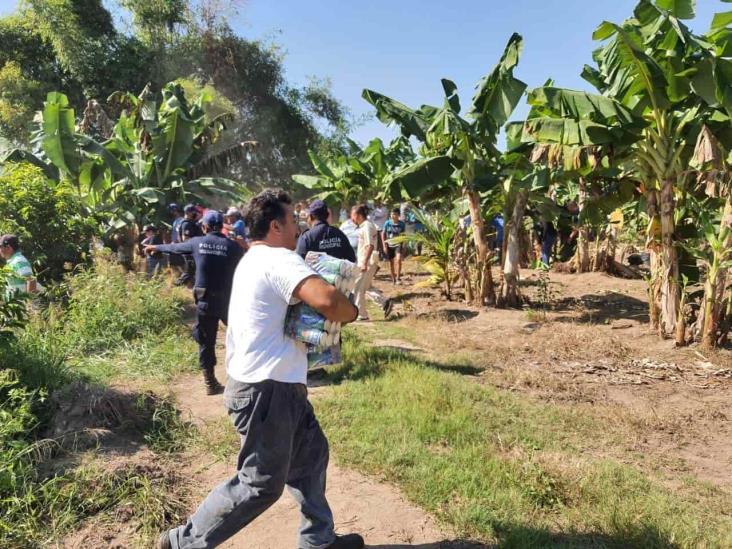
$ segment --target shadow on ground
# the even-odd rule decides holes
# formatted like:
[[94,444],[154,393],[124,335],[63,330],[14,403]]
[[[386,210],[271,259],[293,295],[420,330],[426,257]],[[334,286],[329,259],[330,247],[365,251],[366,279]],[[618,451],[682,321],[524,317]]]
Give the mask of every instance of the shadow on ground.
[[445,541],[423,544],[394,544],[372,545],[367,545],[366,549],[477,549],[491,547],[487,545],[474,542],[455,540]]
[[344,351],[344,358],[343,363],[320,371],[316,370],[309,372],[308,379],[308,386],[321,386],[340,383],[345,380],[356,381],[380,376],[392,365],[408,361],[423,367],[470,376],[474,376],[483,372],[483,368],[477,367],[473,364],[460,362],[441,362],[427,359],[417,350],[397,347],[393,345],[381,347],[372,346],[359,340],[350,339]]
[[438,319],[456,323],[464,322],[478,316],[479,312],[467,309],[442,309],[431,312],[421,313],[416,318],[425,319]]
[[179,412],[169,401],[149,392],[140,393],[124,389],[104,387],[78,381],[54,392],[49,397],[52,419],[42,433],[43,438],[55,441],[58,446],[74,453],[93,448],[102,453],[130,456],[149,446],[151,442],[167,435],[167,430],[185,426]]
[[601,533],[558,533],[539,528],[534,528],[515,524],[495,533],[500,540],[494,544],[486,544],[473,541],[461,540],[447,540],[439,542],[422,544],[396,544],[366,545],[370,549],[470,549],[489,548],[493,549],[510,548],[527,548],[531,549],[548,548],[594,548],[617,547],[672,548],[679,547],[672,540],[655,529],[647,527],[613,535]]
[[572,297],[559,299],[552,305],[552,310],[556,312],[563,312],[576,311],[576,315],[558,316],[554,320],[562,322],[576,322],[593,324],[609,322],[617,320],[631,320],[643,323],[649,323],[648,306],[647,302],[621,293],[611,292],[604,295],[589,294],[576,298]]

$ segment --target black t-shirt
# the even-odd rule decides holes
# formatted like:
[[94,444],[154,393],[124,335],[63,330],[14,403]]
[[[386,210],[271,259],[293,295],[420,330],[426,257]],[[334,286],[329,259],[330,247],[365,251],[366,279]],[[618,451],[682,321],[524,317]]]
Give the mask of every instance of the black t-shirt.
[[325,253],[333,257],[354,262],[356,261],[356,256],[354,250],[345,234],[339,229],[324,222],[318,222],[314,226],[299,237],[296,249],[296,252],[304,258],[309,251]]
[[184,221],[180,224],[179,228],[180,232],[179,237],[179,241],[182,242],[191,238],[203,236],[203,232],[199,224],[192,220],[184,219]]

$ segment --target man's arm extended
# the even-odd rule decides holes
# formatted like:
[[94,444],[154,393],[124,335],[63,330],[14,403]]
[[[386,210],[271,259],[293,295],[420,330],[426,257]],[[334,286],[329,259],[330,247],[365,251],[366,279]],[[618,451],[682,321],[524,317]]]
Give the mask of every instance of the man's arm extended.
[[327,283],[317,276],[313,276],[307,278],[300,283],[293,293],[293,297],[299,299],[322,314],[326,318],[331,321],[345,323],[353,322],[358,317],[358,309],[339,291],[333,286]]
[[177,254],[193,254],[193,243],[190,239],[184,242],[172,244],[146,245],[144,251],[146,254],[150,254],[154,252],[159,252]]

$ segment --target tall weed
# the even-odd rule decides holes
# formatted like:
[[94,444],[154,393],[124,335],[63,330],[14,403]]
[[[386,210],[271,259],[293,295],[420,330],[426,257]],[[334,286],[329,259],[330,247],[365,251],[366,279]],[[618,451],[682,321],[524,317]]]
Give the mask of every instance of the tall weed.
[[63,316],[65,342],[71,354],[87,354],[111,349],[139,338],[160,333],[172,327],[179,326],[185,300],[184,294],[177,290],[168,288],[160,277],[148,280],[142,275],[125,273],[122,269],[103,256],[96,259],[94,269],[84,269],[68,280],[70,296],[67,310]]

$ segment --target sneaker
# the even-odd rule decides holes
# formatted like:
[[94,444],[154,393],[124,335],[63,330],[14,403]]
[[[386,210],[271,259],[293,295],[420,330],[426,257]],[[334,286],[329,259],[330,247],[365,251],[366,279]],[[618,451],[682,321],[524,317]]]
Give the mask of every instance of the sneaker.
[[326,549],[363,549],[365,545],[364,539],[358,534],[347,534],[345,535],[338,535],[333,543],[327,546]]
[[371,319],[367,316],[358,316],[357,319],[357,321],[362,322],[369,322],[370,320]]
[[156,548],[157,549],[172,549],[172,545],[170,541],[169,532],[166,531],[160,535]]
[[392,299],[388,298],[384,303],[383,308],[384,317],[387,318],[390,314],[392,311],[393,307],[393,303]]

